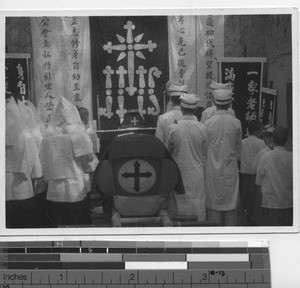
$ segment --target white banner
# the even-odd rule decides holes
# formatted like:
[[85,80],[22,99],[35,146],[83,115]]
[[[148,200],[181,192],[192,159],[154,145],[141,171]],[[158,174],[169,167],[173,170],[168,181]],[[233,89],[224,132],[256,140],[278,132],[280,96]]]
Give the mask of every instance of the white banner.
[[197,93],[202,98],[201,106],[206,107],[207,103],[211,100],[211,96],[209,86],[211,80],[217,81],[217,63],[216,58],[224,56],[224,16],[217,15],[199,16],[172,16],[168,17],[169,59],[169,70],[170,79],[175,79],[180,80],[189,87],[189,93]]
[[211,106],[212,95],[209,87],[211,80],[218,81],[218,74],[217,57],[224,57],[224,16],[220,15],[210,15],[206,16],[197,16],[197,49],[198,53],[197,58],[197,94],[202,96],[203,100],[201,104],[204,108],[206,105]]
[[196,79],[197,81],[196,66],[197,60],[196,55],[197,55],[196,51],[197,47],[196,38],[196,16],[168,16],[168,29],[169,51],[169,71],[170,79],[174,79],[179,80],[183,83],[189,86],[189,93],[196,93]]
[[89,21],[88,17],[31,17],[33,49],[33,56],[36,103],[44,122],[49,122],[56,106],[58,97],[62,95],[78,107],[86,107],[90,112],[90,118],[92,119],[91,71],[90,66],[90,42]]

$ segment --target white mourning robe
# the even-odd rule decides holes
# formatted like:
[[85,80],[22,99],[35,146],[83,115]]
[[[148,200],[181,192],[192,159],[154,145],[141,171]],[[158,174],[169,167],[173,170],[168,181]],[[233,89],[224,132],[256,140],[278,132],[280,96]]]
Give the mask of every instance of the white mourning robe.
[[185,190],[185,194],[179,194],[175,193],[171,195],[169,209],[171,214],[178,216],[197,216],[199,221],[206,221],[205,194],[205,173],[204,171],[207,148],[207,130],[205,125],[195,120],[194,116],[184,116],[183,119],[178,121],[178,124],[172,124],[170,128],[170,137],[168,143],[168,149],[172,154],[179,167],[181,174]]
[[34,194],[31,178],[37,178],[42,177],[41,163],[38,156],[39,150],[34,137],[29,128],[26,124],[16,103],[13,97],[6,100],[6,134],[5,143],[6,152],[5,157],[6,183],[5,187],[6,193],[6,201],[15,200],[22,200],[31,198]]
[[[156,129],[155,136],[161,140],[167,148],[168,143],[168,139],[170,131],[170,125],[175,124],[173,123],[177,121],[183,119],[183,117],[180,106],[175,106],[174,105],[173,110],[167,112],[163,114],[158,117],[157,127]],[[194,115],[193,119],[197,121],[197,119]]]
[[[48,183],[47,200],[58,202],[78,202],[83,200],[87,195],[87,188],[84,174],[91,161],[93,161],[93,144],[81,121],[77,108],[62,96],[48,127],[44,138],[42,142],[41,153],[40,151],[44,176]],[[88,172],[92,172],[89,167]]]
[[239,177],[238,164],[237,162],[240,158],[242,143],[242,130],[240,121],[236,118],[230,115],[228,111],[224,110],[218,110],[215,115],[206,121],[205,124],[208,129],[208,150],[206,176],[206,205],[210,210],[226,211],[235,209],[237,204],[239,192]]
[[254,135],[249,135],[248,137],[242,140],[241,161],[241,170],[240,168],[241,173],[255,175],[257,167],[255,163],[257,155],[258,155],[261,150],[267,147],[263,140]]
[[[203,123],[210,118],[215,115],[217,111],[216,106],[212,106],[210,107],[205,109],[202,113],[201,120],[200,122]],[[234,117],[236,117],[234,110],[231,108],[229,108],[228,111],[228,113]]]
[[183,117],[180,106],[175,106],[174,105],[173,110],[167,112],[163,114],[158,117],[157,126],[156,130],[155,135],[158,138],[163,142],[165,146],[167,146],[169,133],[170,131],[170,125],[174,124],[174,121],[177,120],[177,121],[182,119]]

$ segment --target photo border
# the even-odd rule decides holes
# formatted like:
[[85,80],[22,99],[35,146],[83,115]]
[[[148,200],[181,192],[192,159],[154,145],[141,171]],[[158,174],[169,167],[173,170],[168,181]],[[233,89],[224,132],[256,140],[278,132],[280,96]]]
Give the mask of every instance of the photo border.
[[[254,233],[258,234],[281,233],[299,233],[299,184],[297,180],[299,173],[299,153],[294,144],[293,155],[293,186],[294,184],[293,195],[294,208],[293,215],[293,226],[289,227],[262,227],[258,226],[250,227],[241,226],[233,227],[162,227],[116,228],[100,228],[102,227],[84,228],[18,229],[9,229],[5,228],[5,193],[1,193],[0,198],[0,235],[7,236],[34,236],[38,235],[47,236],[103,236],[152,235],[199,235],[206,234],[210,235],[215,234],[241,234]],[[298,114],[299,110],[299,54],[298,9],[289,7],[283,8],[262,7],[258,8],[217,8],[209,9],[205,8],[165,9],[129,9],[107,10],[86,10],[82,11],[74,10],[43,10],[21,11],[0,11],[0,63],[4,66],[5,58],[5,17],[36,17],[45,15],[50,16],[143,16],[159,15],[163,16],[174,15],[228,15],[291,14],[292,18],[292,61],[293,65],[292,69],[293,87],[293,123],[299,123],[299,118]],[[0,176],[0,187],[5,191],[5,147],[4,142],[5,136],[4,121],[1,121],[0,128],[1,133]],[[297,125],[293,125],[293,143],[299,143],[299,129]],[[5,110],[4,97],[0,106],[0,117],[4,120]],[[1,69],[0,78],[0,83],[4,83],[5,79],[4,69]],[[4,95],[4,85],[1,85],[1,94]]]

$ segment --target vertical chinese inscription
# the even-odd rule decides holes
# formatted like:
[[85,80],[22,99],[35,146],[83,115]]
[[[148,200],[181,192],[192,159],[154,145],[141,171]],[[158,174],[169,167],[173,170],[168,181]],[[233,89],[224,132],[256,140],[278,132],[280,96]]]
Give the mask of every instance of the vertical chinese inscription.
[[209,87],[211,82],[214,78],[213,73],[213,63],[215,56],[214,49],[215,45],[214,40],[214,32],[215,34],[214,25],[214,20],[212,15],[209,15],[206,20],[206,26],[205,35],[206,39],[205,41],[206,51],[204,57],[205,55],[205,70],[206,68],[205,75],[206,84],[205,86],[206,90],[205,93],[205,97],[207,102],[207,106],[211,106],[212,100],[212,92],[211,92]]
[[47,17],[42,17],[41,22],[41,35],[43,39],[43,43],[42,46],[43,48],[41,58],[42,56],[42,65],[43,77],[45,89],[45,107],[47,112],[47,116],[46,120],[47,124],[51,119],[53,115],[54,109],[54,98],[55,98],[52,94],[52,89],[53,85],[52,81],[51,68],[52,64],[51,59],[51,43],[49,35],[52,31],[50,29],[50,24],[49,26],[50,19]]
[[177,51],[178,57],[177,64],[178,70],[177,74],[181,80],[183,82],[184,82],[183,77],[184,79],[184,74],[186,73],[187,67],[185,60],[186,53],[185,48],[186,50],[186,44],[184,38],[184,36],[186,32],[185,21],[185,17],[181,15],[181,16],[176,17],[176,18],[178,25],[177,32],[179,35],[178,41],[177,44]]
[[78,58],[79,47],[80,43],[79,38],[79,28],[78,21],[77,17],[72,17],[71,24],[71,30],[72,28],[71,37],[71,42],[72,52],[71,59],[73,72],[72,75],[72,84],[73,90],[72,88],[73,96],[72,94],[73,100],[76,106],[80,106],[78,102],[82,101],[81,97],[80,96],[80,80],[81,76],[80,71],[80,64]]
[[20,91],[20,95],[22,100],[25,100],[26,92],[26,84],[24,82],[24,74],[23,65],[22,67],[21,63],[18,63],[16,67],[17,71],[17,80],[18,78],[17,87],[18,87]]
[[246,73],[249,78],[248,81],[248,85],[247,89],[249,97],[247,102],[246,111],[247,109],[246,116],[246,121],[256,120],[258,115],[257,114],[257,109],[259,96],[258,83],[251,79],[253,76],[251,75],[259,75],[259,72],[257,71],[250,71]]

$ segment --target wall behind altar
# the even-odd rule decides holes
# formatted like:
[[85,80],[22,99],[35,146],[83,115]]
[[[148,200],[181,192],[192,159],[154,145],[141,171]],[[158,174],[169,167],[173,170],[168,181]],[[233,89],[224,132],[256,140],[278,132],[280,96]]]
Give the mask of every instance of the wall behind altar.
[[[291,28],[290,15],[225,15],[224,40],[224,57],[268,57],[267,66],[265,87],[269,87],[271,80],[273,83],[273,89],[278,90],[278,96],[277,107],[287,107],[287,87],[287,83],[292,82],[292,61]],[[30,17],[8,17],[6,20],[6,48],[8,53],[32,53],[30,21]],[[280,113],[277,113],[277,125],[291,126],[288,116],[287,108],[280,109]]]
[[6,45],[7,53],[32,53],[31,31],[30,22],[30,17],[7,17],[6,20]]
[[[246,15],[241,16],[235,15],[229,15],[225,17],[224,57],[267,57],[266,75],[264,85],[270,89],[270,82],[274,82],[272,88],[278,91],[277,107],[287,107],[280,109],[280,113],[277,112],[277,125],[287,126],[292,132],[291,121],[292,117],[288,117],[287,103],[292,103],[287,101],[287,84],[292,82],[292,54],[291,31],[291,26],[290,15],[258,15],[254,16]],[[291,106],[289,113],[291,115]]]

